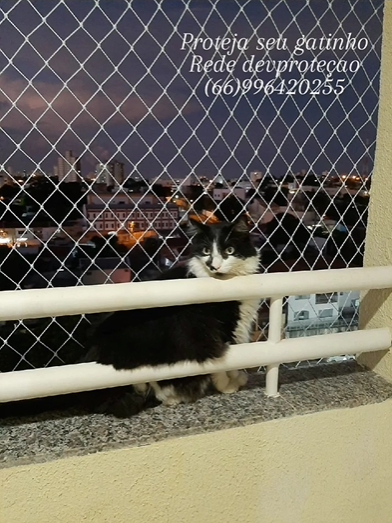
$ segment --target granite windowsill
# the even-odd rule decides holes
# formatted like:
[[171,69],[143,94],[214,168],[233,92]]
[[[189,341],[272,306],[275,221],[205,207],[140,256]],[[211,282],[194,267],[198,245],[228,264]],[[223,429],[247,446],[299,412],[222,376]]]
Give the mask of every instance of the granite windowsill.
[[56,411],[20,417],[0,417],[0,468],[48,461],[68,456],[82,455],[124,447],[145,445],[165,439],[218,430],[281,418],[339,408],[350,408],[384,401],[392,396],[392,384],[372,372],[365,370],[354,362],[323,365],[306,369],[286,370],[282,368],[281,377],[280,397],[270,399],[264,395],[264,374],[252,374],[245,389],[231,395],[217,394],[206,397],[192,405],[182,405],[170,408],[159,406],[128,419],[122,419],[96,414],[86,414],[75,409]]

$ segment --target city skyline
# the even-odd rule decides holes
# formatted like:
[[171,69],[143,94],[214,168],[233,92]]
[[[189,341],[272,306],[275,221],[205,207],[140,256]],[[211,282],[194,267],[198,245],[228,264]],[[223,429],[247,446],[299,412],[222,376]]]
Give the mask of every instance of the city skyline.
[[[62,151],[71,150],[80,158],[83,173],[91,172],[97,163],[115,159],[125,164],[125,172],[149,178],[165,173],[173,177],[185,176],[190,172],[209,177],[221,174],[228,178],[235,178],[254,169],[280,176],[308,165],[318,172],[332,168],[347,172],[360,165],[364,155],[369,154],[371,171],[374,153],[381,33],[382,1],[355,2],[351,4],[320,2],[311,6],[304,2],[297,2],[290,7],[282,2],[188,2],[184,4],[171,1],[148,3],[137,0],[131,3],[102,1],[98,6],[89,1],[81,3],[70,0],[55,5],[40,1],[14,3],[6,0],[2,3],[3,21],[0,90],[0,114],[2,121],[0,144],[3,165],[13,164],[23,170],[31,170],[38,166],[49,173]],[[222,96],[206,96],[204,90],[207,80],[223,78],[221,73],[201,74],[189,72],[192,50],[181,50],[182,34],[187,33],[213,38],[229,34],[250,38],[261,35],[265,38],[284,35],[291,44],[303,34],[319,38],[324,31],[338,36],[350,34],[367,38],[370,43],[366,51],[321,51],[327,60],[337,55],[348,60],[361,59],[361,68],[354,74],[344,74],[352,82],[340,96],[270,95],[244,94],[238,97]],[[252,48],[245,52],[233,50],[232,58],[245,59],[252,55],[262,59],[262,52]],[[273,49],[266,53],[270,59],[287,58],[288,52]],[[214,50],[198,51],[204,60],[214,58]],[[309,60],[318,52],[305,51],[301,58]],[[243,81],[247,75],[240,72],[238,80]]]

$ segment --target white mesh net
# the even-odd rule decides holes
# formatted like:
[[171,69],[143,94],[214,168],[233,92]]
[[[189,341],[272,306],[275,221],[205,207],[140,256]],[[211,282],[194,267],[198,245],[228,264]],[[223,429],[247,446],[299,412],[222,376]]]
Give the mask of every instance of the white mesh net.
[[[114,1],[2,1],[1,9],[0,90],[1,131],[0,216],[0,289],[14,289],[134,281],[148,278],[186,256],[190,240],[183,229],[191,213],[204,220],[231,219],[246,211],[252,223],[252,234],[262,252],[264,272],[361,266],[376,133],[383,1],[330,2],[234,0],[227,2]],[[75,362],[81,354],[88,318],[82,317],[4,323],[0,328],[0,372]],[[352,329],[357,327],[358,296],[352,293],[319,297],[288,297],[284,306],[286,337]],[[268,331],[268,302],[262,305],[255,339],[265,339]]]

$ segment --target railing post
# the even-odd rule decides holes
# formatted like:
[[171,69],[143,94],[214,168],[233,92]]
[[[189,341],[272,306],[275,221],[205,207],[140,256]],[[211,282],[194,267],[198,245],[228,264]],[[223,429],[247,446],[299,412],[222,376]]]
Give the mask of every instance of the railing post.
[[[282,321],[283,297],[271,297],[270,302],[269,324],[268,341],[272,343],[278,343],[281,339]],[[279,373],[279,364],[266,366],[266,384],[265,395],[275,397],[279,395],[278,391]]]

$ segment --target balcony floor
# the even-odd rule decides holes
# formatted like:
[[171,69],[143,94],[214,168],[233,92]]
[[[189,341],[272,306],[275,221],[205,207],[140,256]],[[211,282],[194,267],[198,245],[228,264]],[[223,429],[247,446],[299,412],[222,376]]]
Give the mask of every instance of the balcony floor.
[[82,455],[125,447],[146,445],[160,440],[240,426],[292,416],[307,414],[329,409],[350,408],[384,401],[392,396],[392,384],[370,371],[366,371],[352,361],[345,363],[322,365],[313,368],[291,370],[281,369],[281,395],[277,398],[267,398],[264,394],[264,374],[251,374],[247,387],[237,393],[228,395],[216,394],[206,397],[192,405],[169,407],[158,406],[126,420],[95,414],[88,414],[75,408],[51,411],[29,416],[9,417],[10,409],[15,414],[20,406],[16,404],[0,405],[0,468],[35,462],[43,462],[67,456]]

